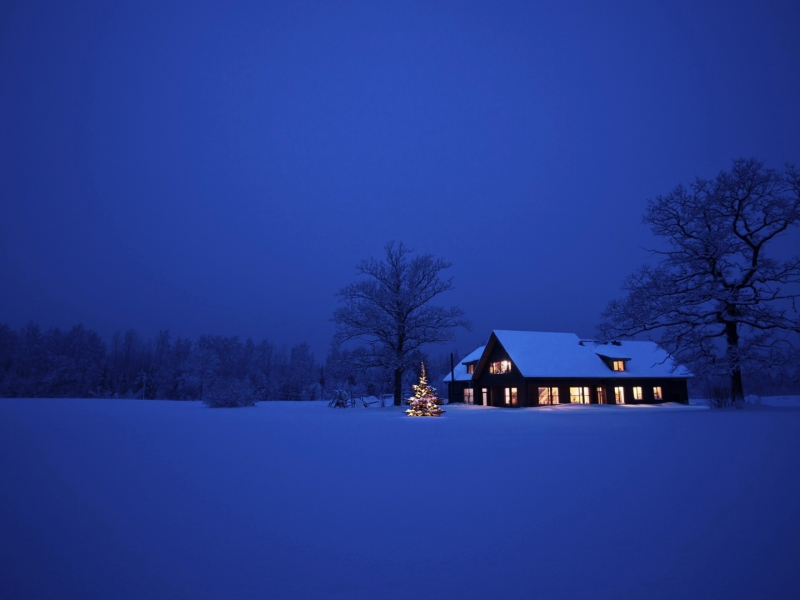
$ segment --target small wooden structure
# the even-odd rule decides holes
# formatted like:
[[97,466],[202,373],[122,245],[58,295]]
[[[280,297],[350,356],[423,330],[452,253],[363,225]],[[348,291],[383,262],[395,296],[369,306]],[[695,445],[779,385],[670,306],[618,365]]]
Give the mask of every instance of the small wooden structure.
[[347,391],[342,389],[338,389],[333,391],[332,397],[327,407],[340,408],[351,408],[355,407],[355,400],[351,398]]

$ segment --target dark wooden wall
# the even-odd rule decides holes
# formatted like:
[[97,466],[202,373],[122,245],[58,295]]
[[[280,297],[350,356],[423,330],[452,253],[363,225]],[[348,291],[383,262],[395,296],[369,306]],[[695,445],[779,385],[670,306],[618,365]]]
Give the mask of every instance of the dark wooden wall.
[[[615,380],[579,379],[552,379],[526,378],[510,373],[498,375],[491,374],[484,378],[471,382],[474,393],[474,403],[478,405],[482,404],[482,388],[489,389],[489,406],[506,406],[503,389],[517,387],[517,407],[538,406],[538,387],[553,387],[559,389],[559,404],[570,404],[570,387],[589,387],[591,404],[598,403],[597,387],[603,387],[606,392],[606,403],[615,404],[614,388],[618,386],[624,387],[625,404],[655,404],[669,402],[689,403],[686,379],[635,379]],[[463,402],[465,388],[469,387],[470,382],[458,381],[450,385],[449,402]],[[633,391],[634,386],[641,386],[643,394],[642,401],[634,400]],[[653,395],[653,386],[662,386],[662,400],[656,400]]]

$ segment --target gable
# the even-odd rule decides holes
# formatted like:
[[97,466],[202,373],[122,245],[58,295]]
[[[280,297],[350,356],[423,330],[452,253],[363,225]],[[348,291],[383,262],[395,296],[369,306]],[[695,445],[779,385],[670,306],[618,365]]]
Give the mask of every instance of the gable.
[[506,361],[510,361],[510,372],[519,376],[521,372],[516,366],[513,359],[507,350],[506,350],[493,332],[487,345],[475,369],[474,377],[477,378],[491,372],[491,364]]

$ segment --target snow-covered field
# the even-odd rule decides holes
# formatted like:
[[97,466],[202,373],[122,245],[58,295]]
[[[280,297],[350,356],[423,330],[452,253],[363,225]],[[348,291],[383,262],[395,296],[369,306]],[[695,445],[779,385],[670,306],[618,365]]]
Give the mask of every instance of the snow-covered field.
[[0,399],[0,598],[230,598],[301,599],[724,598],[800,598],[800,409],[797,402],[714,411],[701,407],[639,407],[574,406],[515,410],[450,406],[441,418],[406,418],[395,408],[328,409],[324,403],[264,403],[244,409],[209,409],[198,402]]

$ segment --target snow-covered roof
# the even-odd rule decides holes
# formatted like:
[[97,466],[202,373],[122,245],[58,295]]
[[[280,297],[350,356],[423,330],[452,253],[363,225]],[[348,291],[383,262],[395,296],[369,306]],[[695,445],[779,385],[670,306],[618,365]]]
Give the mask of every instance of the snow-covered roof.
[[[590,341],[582,341],[577,335],[569,333],[496,330],[492,333],[507,352],[512,362],[525,377],[543,377],[566,378],[577,377],[610,378],[666,377],[683,378],[692,376],[684,366],[676,366],[672,358],[653,341],[624,341],[617,343],[600,344]],[[626,360],[625,371],[612,371],[600,356]]]
[[621,342],[598,344],[592,341],[584,341],[584,345],[592,347],[594,352],[600,356],[611,359],[624,360],[630,360],[629,352],[621,348]]
[[[472,375],[467,373],[466,364],[464,363],[475,362],[481,359],[485,346],[480,346],[461,360],[454,368],[455,381],[466,381],[471,379]],[[451,382],[451,374],[449,371],[448,374],[444,377],[443,382]]]

